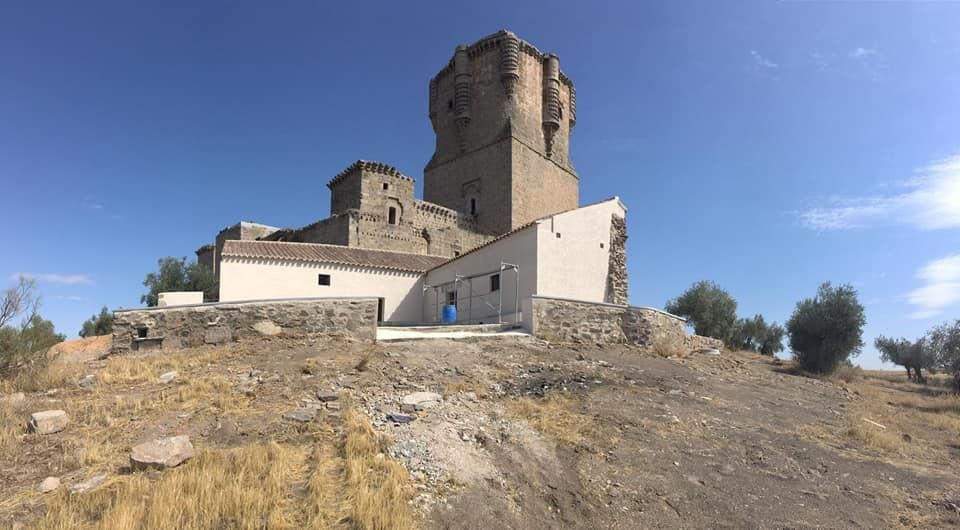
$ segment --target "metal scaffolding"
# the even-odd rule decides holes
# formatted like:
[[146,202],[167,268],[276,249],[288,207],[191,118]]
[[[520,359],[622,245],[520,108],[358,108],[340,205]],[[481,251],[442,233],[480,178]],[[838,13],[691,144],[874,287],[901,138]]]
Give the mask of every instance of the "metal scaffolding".
[[[498,269],[467,275],[455,273],[454,280],[434,285],[424,284],[422,293],[427,297],[427,291],[431,290],[434,295],[435,310],[434,319],[439,323],[442,306],[440,297],[441,293],[456,292],[454,302],[458,309],[457,322],[470,322],[474,320],[493,316],[494,310],[497,317],[497,323],[503,323],[503,272],[513,270],[515,278],[514,309],[514,322],[520,322],[519,301],[519,269],[518,265],[501,261]],[[473,280],[479,278],[488,278],[494,274],[498,274],[500,279],[500,285],[497,291],[496,306],[483,298],[492,296],[492,292],[476,294],[473,287]],[[477,300],[478,306],[489,308],[491,312],[481,315],[474,316],[474,300]],[[460,289],[464,284],[467,288],[467,295],[464,300],[460,295]],[[461,318],[461,311],[464,307],[465,302],[466,318]],[[453,290],[448,289],[453,285]]]

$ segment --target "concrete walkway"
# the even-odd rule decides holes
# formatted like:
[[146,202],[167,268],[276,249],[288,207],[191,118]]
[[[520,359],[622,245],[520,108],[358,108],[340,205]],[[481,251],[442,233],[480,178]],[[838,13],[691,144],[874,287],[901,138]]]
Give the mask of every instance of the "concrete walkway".
[[377,332],[377,341],[394,341],[436,339],[456,339],[473,337],[490,338],[521,337],[529,337],[530,335],[521,329],[506,331],[487,331],[462,329],[467,326],[460,326],[455,330],[444,330],[440,328],[415,328],[393,327],[378,327]]

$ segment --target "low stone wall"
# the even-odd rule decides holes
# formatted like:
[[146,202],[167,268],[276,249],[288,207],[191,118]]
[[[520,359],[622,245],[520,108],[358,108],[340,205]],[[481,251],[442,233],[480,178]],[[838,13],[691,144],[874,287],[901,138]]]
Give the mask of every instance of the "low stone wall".
[[711,349],[716,349],[722,351],[724,347],[723,341],[715,338],[696,335],[691,335],[686,337],[686,346],[692,351]]
[[531,333],[539,338],[554,342],[597,344],[632,344],[652,348],[661,342],[690,351],[708,348],[722,349],[722,342],[716,339],[686,334],[685,322],[683,318],[652,308],[588,302],[557,298],[534,296],[531,300]]
[[317,298],[309,299],[242,302],[125,310],[114,311],[113,354],[154,349],[173,350],[211,344],[217,344],[261,336],[310,337],[325,336],[372,342],[376,340],[377,298]]

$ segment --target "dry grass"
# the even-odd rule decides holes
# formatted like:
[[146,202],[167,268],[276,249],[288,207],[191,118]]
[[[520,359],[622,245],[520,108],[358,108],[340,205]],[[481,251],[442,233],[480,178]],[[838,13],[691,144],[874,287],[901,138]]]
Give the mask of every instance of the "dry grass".
[[863,371],[859,366],[841,365],[828,378],[834,381],[842,381],[846,383],[850,383],[863,378]]
[[375,431],[365,416],[351,409],[345,416],[346,435],[343,447],[344,469],[344,480],[346,488],[346,513],[348,521],[355,527],[365,529],[396,529],[401,530],[414,528],[415,520],[409,503],[414,493],[407,472],[401,464],[386,457],[385,452],[388,442],[386,438]]
[[582,444],[590,438],[594,437],[598,428],[593,418],[577,412],[578,406],[577,400],[565,394],[557,393],[537,399],[525,397],[508,400],[505,404],[508,413],[513,416],[527,421],[534,429],[547,434],[563,442],[575,445]]
[[4,462],[10,462],[9,455],[16,450],[21,435],[25,428],[25,424],[23,420],[16,412],[12,403],[4,400],[0,400],[0,456]]
[[301,449],[270,443],[230,449],[210,449],[201,451],[194,460],[178,468],[166,472],[156,481],[148,473],[117,477],[101,488],[85,494],[70,495],[62,491],[48,503],[46,515],[35,526],[40,529],[54,529],[88,527],[106,530],[124,530],[134,528],[168,529],[199,528],[236,528],[253,530],[263,528],[295,528],[300,526],[293,485],[302,470],[305,455]]
[[669,358],[674,357],[679,358],[686,357],[689,353],[681,338],[662,336],[657,339],[653,345],[653,351],[658,355],[665,358]]
[[98,375],[98,382],[107,385],[132,385],[156,382],[158,378],[162,373],[174,370],[182,376],[222,360],[234,353],[232,349],[218,348],[172,352],[164,352],[163,354],[114,356],[108,360],[107,364]]
[[479,398],[485,398],[489,396],[489,387],[476,378],[469,379],[461,379],[449,381],[443,383],[443,396],[446,398],[462,393],[473,392]]

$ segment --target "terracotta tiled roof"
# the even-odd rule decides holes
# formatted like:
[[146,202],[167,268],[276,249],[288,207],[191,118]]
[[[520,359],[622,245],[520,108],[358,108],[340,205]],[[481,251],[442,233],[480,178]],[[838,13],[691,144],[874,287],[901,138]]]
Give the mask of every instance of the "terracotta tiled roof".
[[244,240],[227,240],[223,247],[222,256],[245,258],[287,260],[305,262],[328,263],[410,272],[423,272],[447,261],[448,258],[432,256],[323,244]]

